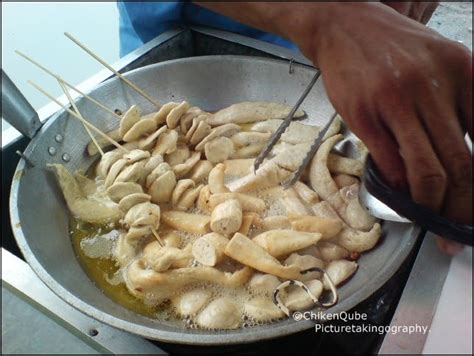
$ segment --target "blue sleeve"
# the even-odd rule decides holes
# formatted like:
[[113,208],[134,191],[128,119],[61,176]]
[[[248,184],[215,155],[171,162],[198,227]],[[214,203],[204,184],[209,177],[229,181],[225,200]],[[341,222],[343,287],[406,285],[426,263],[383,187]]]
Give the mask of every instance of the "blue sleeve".
[[130,2],[118,1],[117,5],[119,10],[120,22],[119,24],[120,28],[120,57],[125,55],[169,29],[174,25],[178,24],[182,24],[182,18],[181,14],[184,3],[180,2],[163,2],[159,3],[151,2]]
[[243,24],[228,17],[217,13],[193,3],[187,3],[183,8],[183,16],[188,24],[211,27],[239,34],[271,43],[292,49],[297,49],[297,46],[292,43],[292,42],[271,33],[267,33]]
[[187,1],[173,2],[130,2],[118,1],[118,7],[120,18],[120,55],[123,56],[176,25],[199,25],[212,27],[240,34],[292,49],[298,49],[293,43],[285,39],[270,33],[267,33],[245,25],[227,17]]

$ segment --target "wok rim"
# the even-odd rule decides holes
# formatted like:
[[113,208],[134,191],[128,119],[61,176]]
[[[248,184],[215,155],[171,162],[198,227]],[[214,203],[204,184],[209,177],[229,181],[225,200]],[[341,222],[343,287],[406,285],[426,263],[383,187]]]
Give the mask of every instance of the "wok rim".
[[[83,313],[99,321],[124,331],[149,339],[165,342],[179,344],[208,346],[217,345],[244,344],[267,340],[292,334],[306,330],[314,326],[314,322],[307,320],[283,324],[279,322],[272,323],[262,327],[211,332],[199,330],[199,334],[195,330],[181,329],[174,331],[163,330],[134,323],[109,314],[85,302],[70,292],[54,279],[38,260],[31,249],[21,227],[21,223],[17,203],[18,192],[22,178],[23,170],[27,169],[24,160],[20,160],[15,171],[10,192],[9,207],[12,230],[16,241],[24,257],[35,273],[46,286],[67,303]],[[415,236],[404,247],[397,250],[382,270],[369,281],[366,288],[362,288],[328,310],[332,313],[337,313],[350,310],[373,294],[389,280],[401,266],[415,245],[420,229],[414,225],[411,237]],[[287,65],[287,60],[251,56],[233,55],[208,55],[210,56],[187,57],[156,63],[141,67],[125,73],[126,76],[137,71],[168,65],[175,63],[213,60],[217,59],[228,60],[275,62]],[[41,140],[42,133],[63,114],[65,110],[61,109],[51,116],[28,145],[25,152],[33,150],[37,142]],[[114,80],[120,80],[114,76],[99,84],[91,90],[96,90]],[[316,69],[303,65],[296,65],[303,70],[313,71]]]

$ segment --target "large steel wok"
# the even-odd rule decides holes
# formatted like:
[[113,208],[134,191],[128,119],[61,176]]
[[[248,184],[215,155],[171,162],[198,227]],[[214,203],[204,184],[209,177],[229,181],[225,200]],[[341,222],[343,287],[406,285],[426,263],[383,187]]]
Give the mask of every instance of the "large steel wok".
[[[171,322],[154,320],[130,311],[112,301],[89,279],[77,260],[69,237],[68,226],[68,211],[53,174],[45,167],[49,163],[63,163],[69,170],[86,169],[97,159],[86,155],[85,147],[90,140],[81,124],[61,110],[49,120],[34,137],[24,153],[35,166],[30,166],[22,159],[18,165],[11,189],[10,206],[13,232],[26,259],[37,274],[56,294],[84,313],[113,326],[147,338],[177,343],[194,344],[223,344],[244,343],[287,335],[312,327],[314,322],[287,320],[268,325],[229,331],[188,330],[178,327]],[[314,74],[314,69],[304,66],[295,65],[293,73],[289,73],[287,61],[240,56],[206,56],[174,60],[143,67],[130,72],[126,76],[162,103],[172,100],[184,99],[206,110],[212,111],[240,101],[265,100],[293,104]],[[347,311],[371,295],[395,273],[415,244],[418,229],[414,225],[384,222],[384,238],[377,247],[360,258],[360,267],[354,277],[339,289],[340,302],[327,311],[334,312]],[[126,86],[116,77],[101,84],[88,94],[113,109],[126,110],[131,104],[138,104],[145,113],[155,110],[150,103]],[[301,107],[308,113],[308,121],[317,125],[324,124],[333,112],[320,79]],[[106,132],[118,126],[117,119],[84,99],[79,99],[77,105],[82,115]]]

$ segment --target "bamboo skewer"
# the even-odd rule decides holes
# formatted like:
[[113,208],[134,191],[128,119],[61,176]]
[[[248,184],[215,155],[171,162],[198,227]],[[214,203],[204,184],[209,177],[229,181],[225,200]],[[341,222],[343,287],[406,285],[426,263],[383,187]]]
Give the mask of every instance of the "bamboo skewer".
[[[64,93],[67,97],[71,105],[74,109],[77,114],[83,119],[84,119],[82,115],[78,109],[75,103],[70,95],[68,90],[64,84],[59,78],[58,82],[62,89]],[[102,149],[96,140],[96,139],[88,127],[83,123],[82,123],[86,131],[90,137],[92,141],[97,148],[102,157],[104,153]]]
[[163,241],[157,232],[154,228],[152,228],[152,232],[155,237],[156,238],[158,242],[162,247],[166,245],[164,243]]
[[16,50],[15,52],[19,55],[45,72],[63,83],[78,93],[98,106],[104,110],[110,113],[119,119],[122,119],[122,117],[98,101],[87,95],[71,84],[69,83],[60,76],[52,72],[48,69],[30,57],[20,51]]
[[[67,97],[70,103],[79,116],[84,120],[85,120],[80,112],[77,107],[75,103],[72,99],[67,89],[61,79],[58,79],[58,83],[59,83],[63,91]],[[102,149],[92,134],[87,126],[82,122],[83,125],[86,130],[102,156],[104,155],[104,153]],[[152,227],[152,232],[155,237],[160,245],[163,247],[164,246],[164,242],[163,241],[156,230]]]
[[149,101],[159,110],[162,106],[141,89],[128,79],[125,77],[111,66],[98,56],[91,50],[89,49],[77,39],[67,32],[63,34],[75,43],[100,63],[115,74],[117,76],[132,88]]
[[60,102],[38,85],[33,82],[29,79],[28,83],[35,87],[39,91],[60,106],[69,113],[97,133],[103,137],[112,144],[128,153],[131,152],[113,139],[104,133],[99,129],[85,119],[84,119],[75,112],[71,110]]

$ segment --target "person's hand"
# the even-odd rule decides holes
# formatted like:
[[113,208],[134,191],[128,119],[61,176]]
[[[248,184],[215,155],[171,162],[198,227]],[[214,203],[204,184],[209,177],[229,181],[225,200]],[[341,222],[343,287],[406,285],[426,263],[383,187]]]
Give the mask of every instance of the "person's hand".
[[[465,131],[472,137],[472,54],[466,47],[445,38],[421,24],[400,14],[396,10],[422,21],[428,19],[429,9],[419,5],[367,2],[206,2],[200,4],[252,26],[283,36],[295,42],[306,56],[321,70],[327,92],[332,103],[354,133],[364,141],[383,176],[394,187],[409,189],[412,197],[415,201],[457,222],[472,224],[472,158],[464,139]],[[456,243],[441,241],[440,245],[451,246],[451,252],[455,252]]]
[[[428,23],[439,4],[439,1],[380,1],[384,4],[392,8],[401,14],[421,23],[426,24]],[[444,252],[453,255],[459,252],[463,249],[463,245],[450,240],[444,239],[441,237],[437,237],[437,246]]]
[[427,24],[439,4],[439,1],[380,1],[385,5],[389,6],[401,14],[421,23]]
[[[381,2],[397,11],[399,13],[421,23],[426,24],[428,23],[439,4],[439,1],[424,1],[426,2],[418,1],[381,1]],[[463,249],[463,245],[453,241],[437,237],[437,246],[444,252],[453,255],[459,252]]]
[[[328,94],[333,104],[355,134],[364,141],[385,179],[393,186],[401,188],[407,186],[415,201],[457,222],[472,224],[472,157],[464,140],[466,130],[472,138],[472,54],[466,47],[445,38],[422,25],[400,15],[388,7],[381,4],[354,3],[350,4],[334,4],[331,17],[334,21],[328,21],[316,31],[307,24],[307,31],[293,38],[300,46],[302,52],[320,66]],[[446,251],[455,252],[457,244],[449,242]],[[439,242],[440,247],[446,246],[446,242]]]

